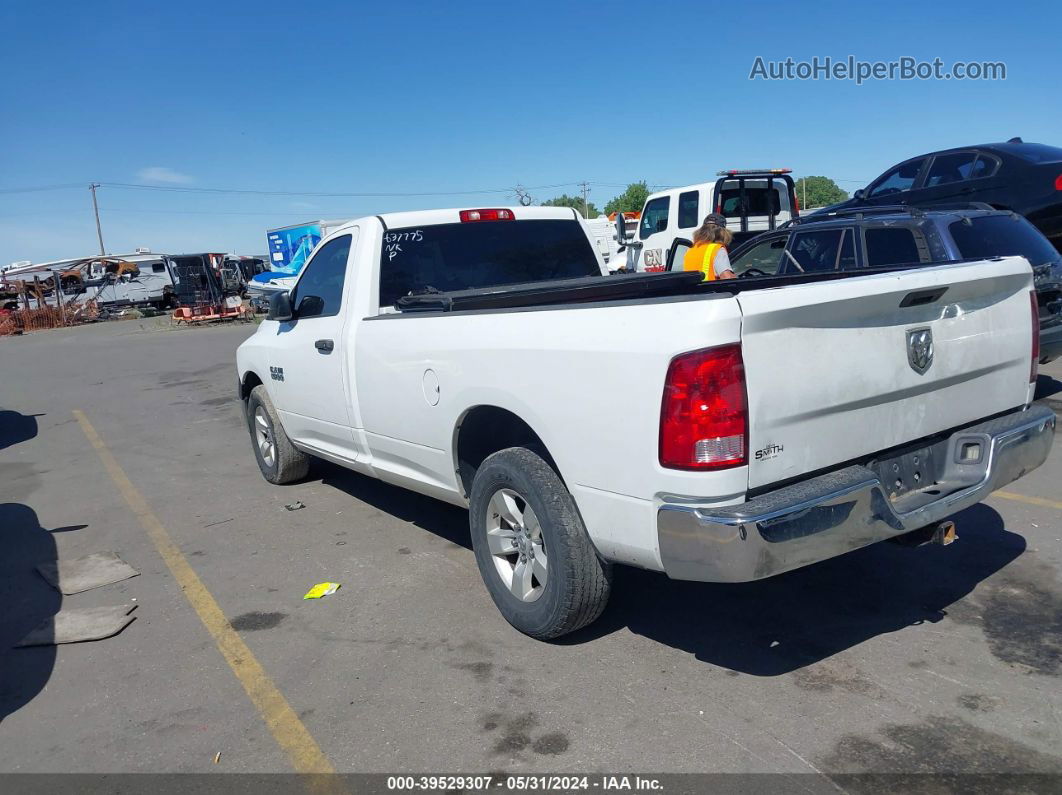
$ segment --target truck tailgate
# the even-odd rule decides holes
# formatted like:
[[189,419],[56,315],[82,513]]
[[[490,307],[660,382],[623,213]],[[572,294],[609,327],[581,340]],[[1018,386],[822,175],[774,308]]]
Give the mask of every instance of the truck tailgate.
[[[1029,400],[1032,328],[1029,292],[1032,285],[1031,269],[1023,258],[1011,257],[745,292],[737,295],[742,313],[742,343],[749,407],[749,488],[754,488],[824,469],[1024,405]],[[932,359],[922,373],[915,368],[925,363],[908,337],[913,331],[916,343],[926,341],[925,329],[932,337]]]

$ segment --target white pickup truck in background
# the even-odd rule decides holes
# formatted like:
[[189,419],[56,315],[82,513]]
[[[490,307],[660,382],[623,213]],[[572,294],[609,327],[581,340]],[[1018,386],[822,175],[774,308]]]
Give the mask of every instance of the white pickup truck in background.
[[491,597],[510,624],[536,638],[554,638],[594,621],[606,605],[614,562],[642,567],[680,579],[735,582],[764,578],[891,537],[913,538],[1044,462],[1053,441],[1055,414],[1032,401],[1035,377],[1036,306],[1029,263],[1016,257],[949,264],[705,282],[695,273],[608,276],[579,216],[568,208],[517,208],[396,213],[358,219],[332,232],[320,243],[292,291],[274,295],[269,316],[237,352],[237,374],[257,462],[268,481],[282,484],[306,476],[311,455],[467,508],[476,560]]

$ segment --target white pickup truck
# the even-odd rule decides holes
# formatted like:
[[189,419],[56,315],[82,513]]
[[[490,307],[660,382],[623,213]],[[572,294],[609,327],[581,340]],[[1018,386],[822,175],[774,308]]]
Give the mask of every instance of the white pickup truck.
[[605,276],[582,220],[568,208],[515,208],[396,213],[354,220],[321,241],[293,289],[273,296],[269,317],[237,351],[238,380],[257,461],[266,479],[279,485],[305,476],[311,455],[469,509],[474,554],[487,588],[506,620],[536,638],[554,638],[594,621],[609,596],[612,563],[630,564],[688,580],[736,582],[764,578],[888,538],[921,539],[949,516],[1041,464],[1050,452],[1056,419],[1050,409],[1031,404],[1036,373],[1037,314],[1030,265],[1018,257],[946,264],[701,282],[697,273]]

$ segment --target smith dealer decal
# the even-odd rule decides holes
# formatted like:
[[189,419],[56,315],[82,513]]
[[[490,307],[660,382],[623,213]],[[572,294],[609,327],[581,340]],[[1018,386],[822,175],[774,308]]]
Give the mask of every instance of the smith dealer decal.
[[759,450],[755,451],[754,456],[755,460],[762,461],[773,459],[783,452],[784,448],[782,445],[772,443]]

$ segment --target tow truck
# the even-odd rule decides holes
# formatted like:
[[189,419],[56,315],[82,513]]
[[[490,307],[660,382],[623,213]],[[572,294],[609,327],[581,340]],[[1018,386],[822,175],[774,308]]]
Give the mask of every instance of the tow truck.
[[666,270],[678,239],[689,239],[708,213],[717,212],[726,217],[736,245],[762,232],[773,230],[778,226],[799,216],[799,206],[790,168],[768,169],[730,169],[717,172],[717,181],[669,189],[649,195],[641,212],[637,231],[633,234],[622,224],[617,221],[615,239],[622,245],[619,253],[609,264],[610,270],[661,272]]

